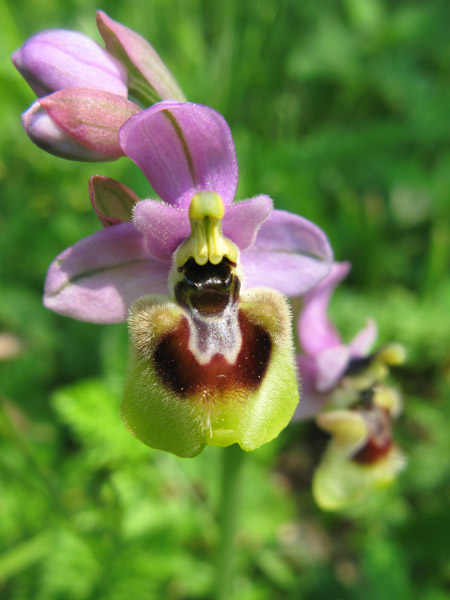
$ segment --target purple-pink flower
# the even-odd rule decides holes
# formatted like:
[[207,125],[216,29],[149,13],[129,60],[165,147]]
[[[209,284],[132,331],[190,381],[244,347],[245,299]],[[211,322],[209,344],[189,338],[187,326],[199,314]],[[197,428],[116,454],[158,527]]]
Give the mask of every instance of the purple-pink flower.
[[346,345],[327,315],[330,298],[335,288],[350,271],[350,262],[334,263],[328,276],[304,296],[303,305],[298,321],[298,335],[302,353],[297,356],[297,364],[302,382],[301,399],[294,416],[295,421],[315,416],[317,425],[331,435],[331,440],[314,474],[313,481],[313,496],[320,507],[329,510],[340,509],[362,498],[372,489],[391,483],[405,462],[392,436],[392,420],[398,416],[401,409],[401,397],[395,389],[383,384],[389,372],[388,366],[399,364],[404,361],[404,349],[395,343],[386,345],[373,352],[369,352],[376,338],[377,329],[374,320],[368,320],[367,325]]
[[344,395],[350,395],[353,390],[363,390],[384,380],[388,374],[387,366],[401,364],[406,356],[402,346],[395,344],[382,345],[377,351],[370,352],[377,336],[377,327],[374,319],[368,319],[365,327],[360,330],[347,345],[343,342],[339,333],[328,317],[328,308],[331,297],[336,287],[349,273],[351,266],[349,262],[335,262],[327,276],[316,286],[302,297],[302,308],[298,318],[297,329],[301,352],[296,358],[302,382],[302,388],[304,401],[296,414],[296,419],[303,419],[316,415],[337,389],[343,390]]
[[22,116],[26,131],[36,144],[60,156],[80,160],[107,160],[127,155],[142,170],[160,200],[139,200],[132,190],[110,178],[95,176],[89,182],[90,199],[104,229],[66,249],[50,266],[45,285],[44,304],[55,312],[85,321],[108,324],[128,320],[131,350],[121,412],[126,428],[145,444],[184,456],[196,456],[206,444],[225,446],[238,442],[244,450],[252,450],[273,438],[289,423],[299,399],[289,306],[283,295],[296,296],[308,291],[329,273],[333,255],[326,236],[317,226],[298,216],[273,209],[271,198],[263,194],[235,203],[238,178],[236,154],[230,129],[221,115],[209,107],[186,102],[181,91],[153,49],[143,38],[99,11],[97,20],[106,51],[81,34],[55,30],[36,35],[13,56],[14,63],[41,98]]
[[326,236],[317,226],[303,218],[286,212],[272,209],[272,201],[268,196],[260,195],[238,203],[234,202],[238,178],[238,169],[234,145],[229,127],[221,115],[209,107],[191,103],[165,101],[158,103],[130,118],[120,129],[119,140],[122,151],[140,167],[161,200],[143,200],[134,204],[133,222],[110,221],[117,223],[80,241],[57,257],[50,268],[46,279],[44,304],[56,312],[82,320],[100,323],[124,322],[130,304],[139,297],[151,294],[167,294],[173,254],[190,233],[189,204],[195,194],[206,191],[214,192],[221,197],[225,210],[222,226],[224,235],[239,247],[244,277],[243,286],[248,288],[262,286],[275,289],[288,296],[303,294],[325,277],[331,266],[332,251]]
[[295,415],[295,419],[303,419],[311,417],[317,414],[328,399],[331,391],[337,386],[348,368],[352,360],[357,360],[366,357],[376,338],[377,328],[373,320],[369,319],[366,325],[352,340],[349,344],[344,344],[338,332],[328,317],[328,305],[335,288],[346,276],[350,270],[351,266],[349,262],[334,263],[327,277],[303,297],[302,309],[298,319],[298,337],[302,351],[297,358],[297,362],[302,382],[302,402]]

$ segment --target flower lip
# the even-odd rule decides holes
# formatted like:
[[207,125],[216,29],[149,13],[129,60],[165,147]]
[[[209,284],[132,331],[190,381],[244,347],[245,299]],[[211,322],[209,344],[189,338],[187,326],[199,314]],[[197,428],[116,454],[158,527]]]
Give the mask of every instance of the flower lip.
[[392,418],[396,417],[400,408],[399,398],[393,389],[378,385],[362,391],[357,401],[349,409],[331,410],[320,413],[316,419],[317,425],[331,434],[332,438],[321,462],[313,476],[313,495],[320,507],[327,510],[335,510],[351,504],[363,498],[365,494],[377,487],[386,485],[392,482],[397,472],[403,468],[405,461],[392,436]]
[[169,98],[184,101],[184,95],[173,76],[149,42],[133,30],[115,21],[99,9],[97,13],[97,25],[99,32],[104,40],[108,52],[120,60],[126,68],[129,78],[128,82],[130,93],[145,105],[165,98]]
[[[241,297],[239,303],[229,312],[217,319],[199,320],[189,310],[185,310],[179,304],[149,297],[140,299],[132,305],[129,316],[130,338],[132,348],[130,365],[121,410],[122,417],[128,429],[139,439],[150,446],[172,452],[180,456],[196,456],[206,444],[226,446],[237,442],[245,451],[254,450],[275,437],[288,422],[299,399],[293,362],[290,317],[286,301],[279,293],[269,290],[252,290]],[[203,271],[205,267],[192,262],[196,270]]]

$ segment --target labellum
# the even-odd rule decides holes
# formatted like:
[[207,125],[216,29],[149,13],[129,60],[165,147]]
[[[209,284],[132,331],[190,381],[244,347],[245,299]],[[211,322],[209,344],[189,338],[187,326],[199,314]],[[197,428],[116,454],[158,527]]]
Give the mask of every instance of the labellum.
[[332,439],[319,466],[314,473],[313,484],[314,498],[320,507],[327,510],[341,509],[361,499],[374,488],[382,487],[392,483],[397,473],[403,468],[405,460],[392,438],[392,421],[399,413],[401,409],[400,397],[394,388],[378,385],[360,393],[358,402],[348,409],[332,410],[320,413],[316,418],[318,426],[332,435]]
[[150,296],[140,298],[131,307],[128,320],[132,351],[122,407],[122,417],[129,430],[145,444],[186,457],[196,456],[207,444],[222,446],[238,443],[245,451],[253,450],[274,438],[289,422],[299,399],[295,367],[289,308],[283,296],[274,290],[261,288],[242,291],[243,279],[238,247],[222,234],[221,224],[225,208],[218,194],[206,191],[197,193],[191,201],[189,212],[191,234],[175,251],[170,279],[172,297]]

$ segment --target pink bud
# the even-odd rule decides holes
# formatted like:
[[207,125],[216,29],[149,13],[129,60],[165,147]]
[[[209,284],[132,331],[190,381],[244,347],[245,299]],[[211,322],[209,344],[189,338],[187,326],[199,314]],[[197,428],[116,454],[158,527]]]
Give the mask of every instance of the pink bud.
[[52,92],[66,88],[79,87],[91,87],[127,97],[127,75],[123,66],[106,51],[88,37],[80,33],[61,29],[54,29],[41,32],[32,37],[18,50],[12,56],[13,63],[38,96],[44,96]]
[[109,158],[91,151],[72,138],[54,123],[50,117],[40,105],[37,100],[22,116],[22,123],[25,130],[32,142],[42,149],[54,155],[65,159],[90,162],[112,160],[113,156]]
[[140,111],[139,107],[121,96],[100,90],[84,88],[71,88],[56,92],[39,100],[40,105],[59,128],[82,145],[95,153],[112,158],[124,156],[118,140],[118,133],[121,126],[133,115]]
[[128,74],[128,85],[130,94],[145,106],[152,104],[161,100],[172,100],[185,101],[185,97],[173,76],[154,49],[144,38],[132,30],[108,17],[103,11],[97,11],[97,24],[99,31],[105,42],[106,48],[110,54],[117,58],[126,67]]

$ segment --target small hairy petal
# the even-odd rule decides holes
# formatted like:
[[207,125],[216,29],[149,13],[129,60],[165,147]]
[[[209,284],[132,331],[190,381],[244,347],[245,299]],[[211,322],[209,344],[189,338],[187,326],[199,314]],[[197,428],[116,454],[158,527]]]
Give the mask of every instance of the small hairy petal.
[[247,200],[241,201],[226,207],[226,211],[222,223],[222,228],[224,235],[232,240],[241,250],[251,246],[254,242],[261,226],[268,218],[273,208],[272,200],[267,195],[259,195]]
[[185,97],[174,78],[152,46],[141,36],[127,27],[115,21],[103,12],[97,11],[97,24],[99,31],[105,42],[107,50],[118,59],[126,67],[129,77],[129,91],[147,106],[151,101],[155,102],[161,100],[168,99],[184,101]]
[[25,130],[32,142],[45,151],[56,156],[66,159],[71,160],[91,162],[114,160],[115,157],[109,157],[92,151],[87,148],[71,137],[60,128],[43,109],[37,100],[22,116],[22,123]]
[[275,289],[287,296],[294,297],[304,293],[319,283],[329,272],[332,262],[332,249],[326,236],[321,229],[306,219],[284,211],[274,210],[260,228],[254,244],[241,253],[241,259],[244,270],[246,287],[254,287],[263,286]]
[[335,288],[341,280],[345,278],[351,267],[349,262],[342,263],[334,263],[328,276],[309,292],[305,296],[303,300],[303,307],[298,322],[298,332],[300,343],[304,352],[311,355],[316,356],[326,349],[332,348],[341,344],[341,339],[337,331],[328,318],[327,314],[329,302],[332,294]]
[[176,249],[191,233],[188,210],[175,207],[156,200],[142,200],[135,206],[133,219],[135,226],[144,236],[146,241],[148,250],[151,255],[163,261],[171,261],[172,256]]
[[192,197],[199,191],[213,191],[220,195],[225,205],[229,205],[233,201],[237,185],[238,171],[234,145],[229,127],[223,117],[214,110],[206,106],[196,104],[165,101],[154,105],[128,120],[121,129],[119,135],[120,144],[125,155],[132,159],[144,173],[157,194],[167,203],[183,208],[188,208]]
[[12,56],[13,63],[38,97],[66,88],[77,87],[91,87],[127,97],[126,71],[119,62],[90,38],[80,33],[61,29],[54,29],[41,32],[32,37],[18,50]]
[[170,264],[155,260],[149,257],[143,236],[135,228],[132,223],[123,223],[100,231],[81,240],[58,256],[49,269],[45,285],[44,302],[46,307],[56,312],[79,320],[97,323],[115,323],[125,321],[129,305],[139,297],[149,294],[167,293],[167,284]]
[[[143,200],[137,204],[134,210],[134,222],[137,229],[144,234],[151,255],[162,260],[170,261],[174,252],[191,232],[188,213],[188,209],[181,208],[153,200]],[[258,196],[249,200],[227,206],[225,215],[222,224],[223,233],[241,248],[245,248],[252,244],[262,223],[267,219],[272,209],[272,201],[266,196]]]
[[56,92],[39,100],[40,104],[55,123],[71,137],[87,148],[101,155],[113,157],[124,156],[118,141],[118,133],[121,126],[133,115],[140,111],[139,107],[121,96],[98,90],[86,88],[71,88]]

